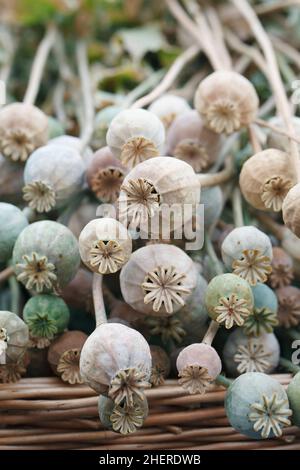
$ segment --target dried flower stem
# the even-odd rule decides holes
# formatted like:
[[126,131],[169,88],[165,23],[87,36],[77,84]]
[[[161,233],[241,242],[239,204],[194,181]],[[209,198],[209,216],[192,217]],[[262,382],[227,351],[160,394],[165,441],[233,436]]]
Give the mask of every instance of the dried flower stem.
[[[275,47],[278,51],[282,53],[289,59],[294,62],[295,66],[299,69],[300,69],[300,54],[297,49],[292,46],[284,41],[280,38],[272,34],[270,36],[273,43]],[[300,6],[300,1],[299,4]]]
[[190,33],[205,52],[209,59],[214,69],[222,69],[222,63],[220,63],[219,57],[215,53],[215,51],[211,44],[203,35],[199,27],[195,24],[176,0],[166,0],[167,5],[171,13],[186,30]]
[[248,134],[251,145],[254,153],[257,153],[261,151],[262,149],[261,145],[258,138],[255,128],[253,125],[249,125],[247,129],[248,129]]
[[220,325],[220,324],[213,320],[210,323],[210,324],[206,333],[202,340],[202,343],[209,345],[211,345],[219,329]]
[[267,214],[256,212],[255,215],[256,219],[257,219],[261,222],[263,226],[269,230],[278,240],[282,240],[284,235],[284,231],[289,229],[284,226],[279,224],[272,219],[273,218],[267,215]]
[[144,107],[148,105],[168,90],[173,84],[176,79],[180,73],[186,66],[190,62],[199,54],[200,50],[200,46],[196,45],[193,45],[178,56],[164,77],[158,85],[148,94],[144,96],[136,101],[132,103],[131,108],[140,108]]
[[220,58],[222,58],[225,68],[230,70],[233,66],[231,57],[229,52],[226,46],[223,27],[218,15],[216,9],[209,5],[206,10],[206,14],[208,22],[211,28],[211,34],[215,41],[217,41],[218,47],[220,54]]
[[297,143],[300,144],[300,138],[292,134],[284,129],[274,125],[268,122],[258,118],[256,118],[254,122],[259,126],[263,127],[268,128],[274,132],[287,137]]
[[267,76],[267,69],[265,64],[264,59],[260,52],[253,46],[248,45],[242,42],[238,36],[234,34],[231,30],[227,29],[225,31],[225,38],[230,48],[237,52],[241,53],[244,57],[245,56],[249,57],[258,68],[262,71],[265,76]]
[[105,307],[103,299],[103,293],[102,289],[103,275],[94,272],[93,277],[93,296],[94,306],[96,321],[96,325],[97,327],[101,325],[102,324],[107,322]]
[[199,182],[201,185],[201,187],[210,187],[222,184],[223,183],[227,182],[233,177],[235,172],[233,163],[232,158],[232,156],[228,156],[225,161],[225,165],[224,169],[219,172],[215,173],[202,173],[197,175],[198,177]]
[[212,263],[215,273],[219,275],[224,273],[223,265],[217,256],[209,234],[205,234],[205,248],[208,255]]
[[10,266],[4,269],[4,270],[0,272],[0,283],[5,281],[11,277],[13,274],[14,276],[14,271],[12,267]]
[[236,187],[233,191],[232,196],[233,216],[235,227],[243,227],[244,225],[243,215],[242,204],[242,200],[240,191],[238,187]]
[[[293,374],[297,374],[299,371],[300,373],[300,367],[295,364],[294,364],[289,360],[285,358],[281,357],[279,361],[279,364],[286,370],[292,373]],[[300,336],[299,334],[299,338],[300,340]]]
[[[142,99],[152,93],[157,86],[164,80],[163,78],[166,73],[164,69],[163,70],[159,70],[152,73],[143,81],[126,95],[123,104],[124,108],[131,107],[135,107],[134,105],[135,101],[139,101],[140,97]],[[150,93],[149,90],[153,90]],[[147,93],[147,95],[144,94]]]
[[[273,47],[269,37],[263,28],[255,12],[250,4],[245,0],[230,0],[233,5],[238,9],[240,13],[245,19],[249,25],[256,39],[264,53],[268,66],[268,78],[274,93],[277,107],[290,134],[294,134],[294,131],[292,121],[292,116],[289,103],[280,74]],[[291,160],[291,164],[294,166],[298,181],[300,181],[300,167],[298,146],[295,141],[291,140],[290,143],[291,152],[289,154]]]
[[42,77],[43,72],[45,67],[48,56],[56,40],[57,31],[55,27],[52,23],[47,29],[46,33],[39,46],[36,53],[31,70],[28,84],[23,101],[27,104],[34,104],[38,93]]
[[94,117],[95,113],[94,108],[94,103],[92,91],[92,86],[90,77],[87,53],[87,46],[85,40],[79,40],[76,45],[76,52],[77,64],[80,80],[84,111],[83,112],[84,125],[81,131],[80,137],[81,139],[81,150],[85,149],[91,139],[94,127]]
[[232,379],[229,379],[224,376],[225,375],[220,374],[215,380],[215,383],[219,385],[221,385],[226,388],[229,388],[233,381]]
[[9,280],[9,284],[11,297],[11,312],[12,312],[18,315],[20,314],[20,285],[17,281],[15,277],[16,276],[10,276]]
[[257,14],[259,15],[263,15],[273,13],[280,10],[291,7],[292,6],[299,6],[300,4],[299,0],[277,0],[279,1],[274,1],[271,3],[265,3],[257,5],[254,8]]

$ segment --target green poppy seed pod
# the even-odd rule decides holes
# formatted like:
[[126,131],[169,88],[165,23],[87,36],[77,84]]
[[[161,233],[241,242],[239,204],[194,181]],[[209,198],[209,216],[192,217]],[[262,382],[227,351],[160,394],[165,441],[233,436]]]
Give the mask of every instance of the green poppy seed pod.
[[251,82],[237,72],[223,70],[214,72],[201,81],[195,94],[194,103],[196,109],[204,120],[206,126],[214,132],[230,134],[235,131],[237,131],[253,122],[255,118],[258,108],[259,100],[255,89]]
[[74,150],[78,153],[79,153],[85,165],[86,165],[87,167],[91,160],[93,155],[93,151],[90,147],[86,147],[82,153],[82,151],[81,146],[82,148],[82,142],[80,138],[68,135],[62,135],[57,137],[56,137],[48,141],[47,145],[57,145],[70,148]]
[[256,285],[257,282],[266,282],[271,271],[272,251],[272,247],[271,242],[268,236],[254,226],[245,226],[236,228],[227,235],[222,244],[221,251],[223,261],[228,269],[233,271],[233,273],[248,281],[252,285]]
[[278,326],[278,319],[277,315],[278,311],[278,303],[276,294],[272,289],[265,284],[259,283],[252,287],[252,291],[254,299],[254,307],[249,317],[247,317],[243,326],[244,331],[247,335],[258,336],[264,333],[272,333],[275,326]]
[[260,372],[268,374],[272,373],[277,367],[279,363],[280,353],[280,348],[279,343],[276,337],[273,333],[263,333],[257,337],[250,337],[245,334],[241,328],[238,328],[229,335],[224,347],[222,357],[227,371],[230,377],[235,377],[246,372]]
[[106,146],[106,135],[110,124],[112,120],[122,109],[121,107],[113,105],[107,106],[99,111],[96,115],[94,123],[94,131],[92,139],[92,146],[94,149],[98,149],[102,147]]
[[231,329],[233,325],[241,326],[244,324],[245,320],[252,312],[254,301],[251,288],[245,280],[234,274],[228,273],[216,276],[215,276],[208,285],[205,298],[205,302],[208,313],[211,318],[220,324],[224,324],[225,328]]
[[263,439],[282,436],[282,428],[291,424],[289,419],[292,413],[290,409],[287,395],[282,385],[276,380],[265,374],[257,372],[250,372],[241,375],[231,384],[227,391],[225,399],[225,408],[226,414],[231,425],[236,431],[247,436],[252,439]]
[[[158,238],[162,231],[168,228],[173,232],[182,227],[185,223],[190,221],[195,210],[197,204],[200,200],[200,185],[197,177],[192,167],[188,164],[180,160],[170,157],[164,156],[150,159],[139,164],[129,172],[125,178],[121,188],[119,199],[119,219],[132,223],[135,227],[140,226],[142,232],[151,230],[149,235]],[[149,221],[152,226],[148,229]]]
[[14,313],[7,311],[0,311],[0,365],[7,365],[19,362],[24,355],[28,346],[29,339],[28,326]]
[[186,162],[191,165],[196,173],[200,172],[211,166],[216,160],[221,149],[223,140],[221,136],[210,130],[205,126],[203,121],[196,110],[191,110],[179,115],[174,121],[167,132],[166,149],[166,154],[171,155]]
[[23,181],[23,167],[17,163],[9,161],[0,154],[0,197],[1,201],[14,204],[21,204],[23,201],[23,197],[22,190],[24,182]]
[[110,123],[106,137],[107,144],[115,156],[120,159],[122,163],[125,167],[132,168],[139,163],[150,158],[162,154],[163,146],[165,139],[165,131],[162,123],[155,114],[143,109],[128,109],[122,111],[116,115]]
[[293,378],[288,386],[287,391],[288,398],[289,400],[290,406],[293,412],[292,419],[293,424],[299,427],[300,427],[300,372],[298,372]]
[[12,103],[1,108],[0,113],[0,152],[7,158],[13,161],[25,162],[32,152],[39,147],[45,145],[48,139],[48,120],[46,115],[36,107],[30,104],[20,103]]
[[197,270],[191,258],[182,250],[176,246],[164,244],[156,244],[143,247],[133,252],[128,262],[122,269],[120,276],[120,285],[124,301],[137,311],[146,315],[167,316],[177,311],[184,306],[186,301],[191,295],[197,284]]
[[51,116],[48,116],[48,126],[49,140],[53,139],[60,136],[64,135],[65,131],[65,130],[61,122],[57,119]]
[[105,428],[119,433],[125,435],[131,434],[137,431],[143,424],[148,415],[148,405],[146,397],[140,400],[134,400],[133,404],[128,406],[127,404],[116,405],[112,399],[103,395],[100,395],[98,401],[98,409],[100,421]]
[[67,328],[70,318],[70,313],[67,305],[62,299],[54,295],[47,295],[37,295],[29,299],[24,307],[23,314],[23,319],[28,326],[32,345],[41,349],[48,346],[55,336],[62,333]]
[[158,98],[149,106],[148,110],[153,113],[162,121],[164,125],[166,130],[168,129],[177,116],[179,116],[188,111],[192,109],[185,99],[176,95],[168,94],[164,94]]
[[176,365],[180,379],[179,380],[179,384],[191,394],[200,393],[205,393],[207,389],[218,375],[219,375],[222,369],[221,359],[215,349],[210,345],[202,343],[196,343],[188,346],[179,353],[177,360]]
[[23,230],[16,241],[13,252],[13,266],[18,280],[23,283],[28,290],[32,289],[38,293],[56,291],[68,284],[73,279],[79,267],[80,262],[80,258],[77,240],[69,229],[63,225],[53,221],[39,221],[30,225]]
[[28,226],[28,222],[27,219],[21,210],[17,207],[11,204],[0,202],[0,263],[6,263],[11,257],[14,245],[19,235],[24,228]]
[[151,355],[149,346],[147,342],[139,332],[120,323],[104,323],[97,327],[93,333],[89,336],[82,349],[80,360],[80,373],[85,383],[86,383],[98,393],[105,394],[114,400],[117,405],[124,401],[130,406],[135,398],[141,398],[144,396],[143,391],[148,386],[151,373]]
[[76,195],[81,189],[83,185],[85,171],[85,167],[79,154],[76,150],[66,146],[52,144],[37,149],[29,158],[26,163],[24,171],[24,179],[25,185],[23,189],[24,199],[30,207],[38,212],[50,212],[54,207],[58,208],[64,205],[68,200]]
[[96,219],[89,222],[82,231],[79,237],[79,249],[82,260],[91,271],[103,274],[110,274],[119,271],[124,264],[128,261],[132,251],[132,241],[129,232],[121,223],[114,219],[109,217]]

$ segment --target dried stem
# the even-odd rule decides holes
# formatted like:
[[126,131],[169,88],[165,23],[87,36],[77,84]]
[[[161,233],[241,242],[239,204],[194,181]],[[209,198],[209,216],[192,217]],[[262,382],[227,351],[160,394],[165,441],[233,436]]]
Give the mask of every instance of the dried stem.
[[243,215],[242,204],[242,200],[240,191],[238,187],[236,187],[233,191],[232,197],[233,215],[233,216],[235,227],[243,227],[244,225]]
[[198,177],[199,182],[201,185],[201,187],[210,187],[222,184],[223,183],[227,182],[233,177],[235,172],[233,163],[232,158],[231,156],[228,156],[225,162],[225,168],[219,172],[215,173],[205,173],[207,174],[202,173],[197,175]]
[[256,124],[259,126],[270,129],[271,130],[274,132],[287,137],[297,143],[300,144],[300,138],[292,134],[284,129],[274,125],[268,122],[258,118],[256,118],[254,122]]
[[12,267],[10,266],[4,269],[4,270],[0,272],[0,283],[6,281],[10,276],[14,275],[14,271]]
[[49,54],[55,42],[57,33],[55,26],[52,23],[47,29],[46,33],[39,46],[36,53],[31,70],[28,84],[23,101],[27,104],[33,104],[36,100],[46,62]]
[[139,101],[139,98],[142,97],[149,96],[144,94],[150,90],[154,90],[156,86],[164,80],[163,78],[165,74],[165,70],[159,70],[154,72],[148,77],[143,81],[135,88],[129,92],[124,100],[123,105],[125,108],[129,107],[134,106],[135,101]]
[[80,80],[84,111],[83,113],[84,125],[80,135],[81,141],[81,150],[84,150],[88,144],[92,136],[94,127],[94,103],[92,91],[92,87],[89,70],[87,51],[87,46],[85,40],[78,40],[76,47],[76,52],[77,64]]
[[211,28],[211,33],[215,41],[217,41],[218,46],[224,65],[225,68],[230,70],[233,66],[231,57],[227,48],[225,42],[223,27],[220,20],[218,15],[216,9],[208,5],[206,12],[207,18],[210,24]]
[[181,54],[177,58],[172,65],[162,80],[150,93],[146,95],[134,102],[131,106],[133,108],[140,108],[144,107],[148,105],[164,93],[171,87],[178,76],[187,64],[191,61],[199,54],[200,50],[200,46],[193,45]]
[[[270,39],[261,24],[255,12],[250,4],[245,0],[230,0],[233,5],[238,9],[240,13],[245,19],[249,25],[256,39],[264,53],[265,58],[268,66],[268,78],[274,93],[277,107],[290,134],[294,135],[294,130],[292,122],[292,116],[290,106],[288,101],[280,74],[273,47]],[[291,161],[291,163],[294,167],[298,181],[300,181],[300,167],[298,146],[295,141],[291,140],[290,143],[291,152],[289,154]]]
[[211,261],[214,270],[217,275],[225,273],[221,262],[217,256],[214,247],[212,243],[211,238],[208,234],[206,234],[205,239],[205,248],[208,255]]
[[107,320],[104,302],[103,297],[102,285],[103,279],[103,275],[94,272],[93,277],[93,296],[94,306],[96,321],[96,325],[97,327],[101,325],[102,324],[107,322]]
[[215,380],[216,384],[221,385],[226,388],[229,388],[233,381],[232,379],[229,379],[224,376],[225,375],[220,374]]
[[283,9],[288,8],[292,6],[300,6],[300,1],[298,0],[279,0],[269,3],[263,3],[255,6],[254,8],[257,14],[259,15],[263,15],[273,13]]
[[12,312],[19,316],[20,314],[20,286],[18,282],[15,277],[16,276],[10,276],[9,280],[9,284],[11,297],[11,312]]
[[220,325],[220,324],[213,320],[210,323],[210,324],[206,333],[202,340],[202,343],[209,345],[211,345],[219,329]]
[[255,127],[253,125],[249,125],[248,128],[248,134],[251,145],[254,153],[257,153],[261,151],[262,149],[261,145],[258,138]]
[[292,373],[293,374],[297,374],[299,371],[300,373],[300,367],[295,364],[294,364],[289,360],[285,358],[281,357],[279,361],[279,364],[286,370]]
[[263,226],[269,230],[278,240],[282,240],[284,235],[285,230],[289,230],[284,226],[279,224],[275,221],[268,215],[264,213],[260,212],[256,212],[255,215],[256,219],[257,219],[261,222]]

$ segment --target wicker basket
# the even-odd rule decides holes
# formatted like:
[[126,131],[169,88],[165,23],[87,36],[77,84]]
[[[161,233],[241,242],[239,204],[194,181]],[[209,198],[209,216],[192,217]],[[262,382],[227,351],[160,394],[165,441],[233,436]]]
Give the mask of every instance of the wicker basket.
[[[63,383],[56,377],[23,379],[15,384],[1,384],[0,389],[1,426],[0,433],[0,450],[87,449],[107,450],[168,449],[214,450],[261,449],[300,449],[300,429],[295,427],[285,428],[283,438],[260,441],[250,440],[234,431],[228,424],[223,405],[225,390],[221,387],[214,386],[206,395],[186,395],[181,387],[174,381],[166,381],[164,386],[146,391],[150,407],[150,414],[141,430],[130,436],[123,436],[103,429],[98,417],[97,406],[97,395],[87,386],[70,386]],[[273,376],[286,386],[292,377],[287,374]]]

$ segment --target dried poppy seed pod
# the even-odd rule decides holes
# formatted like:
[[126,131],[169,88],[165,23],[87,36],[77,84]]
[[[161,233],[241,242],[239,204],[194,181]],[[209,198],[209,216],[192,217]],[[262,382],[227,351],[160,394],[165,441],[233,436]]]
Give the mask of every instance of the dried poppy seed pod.
[[245,280],[234,274],[228,273],[216,276],[215,276],[208,285],[205,298],[205,302],[208,313],[211,318],[220,324],[224,324],[225,328],[230,329],[233,325],[241,326],[244,324],[245,320],[252,312],[254,300],[250,286]]
[[194,103],[195,107],[203,119],[208,128],[217,133],[224,133],[229,134],[242,128],[250,124],[255,118],[258,109],[259,101],[254,87],[245,77],[235,72],[222,70],[214,72],[204,79],[199,85],[195,95]]
[[0,202],[0,263],[4,263],[8,261],[11,257],[14,245],[19,235],[22,231],[28,225],[28,221],[22,211],[17,207],[11,204]]
[[60,295],[69,307],[77,310],[81,310],[89,313],[93,312],[92,285],[93,274],[88,270],[80,267],[75,276],[68,285],[61,290]]
[[273,333],[264,333],[257,337],[250,337],[244,334],[242,329],[238,328],[229,335],[224,347],[222,357],[227,371],[230,377],[235,377],[246,372],[260,372],[268,374],[272,373],[278,367],[280,356],[280,348],[279,343],[276,337]]
[[6,365],[18,363],[24,355],[28,344],[29,337],[27,325],[14,313],[7,311],[0,311],[0,365],[6,366]]
[[[271,130],[268,130],[267,142],[267,146],[270,147],[279,149],[288,153],[290,152],[290,141],[288,137],[280,134]],[[286,126],[282,118],[277,116],[275,116],[268,120],[270,124],[283,129],[284,130]],[[292,122],[296,135],[300,135],[300,118],[295,116],[292,117]]]
[[119,159],[115,158],[109,147],[103,147],[95,153],[87,169],[87,180],[90,188],[99,200],[106,202],[115,202],[119,195],[121,185],[127,171],[122,165]]
[[285,225],[300,239],[300,211],[298,205],[299,205],[300,187],[300,182],[290,189],[285,198],[282,205],[282,214]]
[[25,185],[23,189],[24,199],[30,207],[38,212],[49,212],[55,207],[59,208],[80,191],[83,185],[85,171],[85,167],[79,154],[76,150],[66,146],[52,144],[37,149],[29,158],[26,163],[24,171],[24,179]]
[[[200,199],[200,185],[198,179],[191,166],[184,162],[171,157],[157,157],[141,163],[129,172],[122,185],[119,200],[120,220],[124,219],[131,222],[136,225],[141,225],[148,226],[148,222],[151,222],[151,235],[159,235],[161,231],[159,221],[164,229],[169,226],[171,231],[181,228],[184,223],[191,219],[193,210]],[[191,211],[187,210],[189,207]]]
[[33,105],[22,103],[14,103],[3,107],[0,111],[0,150],[5,157],[15,161],[25,162],[30,154],[39,147],[45,145],[48,139],[48,121],[47,117],[43,112]]
[[168,130],[166,142],[166,154],[171,155],[188,163],[192,166],[196,173],[200,172],[213,164],[217,158],[221,148],[222,140],[221,136],[210,130],[205,127],[203,121],[196,110],[191,110],[178,116],[174,121]]
[[115,156],[120,159],[124,166],[131,168],[143,161],[161,154],[165,138],[165,131],[162,122],[152,113],[143,109],[130,109],[119,112],[111,122],[109,126],[106,138],[107,144]]
[[265,284],[259,283],[251,287],[254,299],[254,307],[252,312],[246,319],[243,326],[243,330],[246,335],[253,336],[259,336],[263,333],[272,333],[275,326],[278,326],[278,319],[277,315],[278,309],[278,301],[275,292]]
[[104,323],[96,328],[94,332],[89,336],[82,349],[80,360],[80,372],[83,379],[89,386],[99,393],[104,394],[113,399],[116,405],[124,402],[128,405],[132,405],[134,399],[138,398],[143,399],[143,389],[148,386],[151,373],[151,355],[149,345],[141,334],[134,330],[124,325],[115,323]]
[[53,117],[54,116],[48,116],[48,128],[49,140],[51,140],[57,137],[64,135],[65,131],[65,129],[63,125],[58,119]]
[[293,412],[292,419],[292,423],[297,426],[300,427],[300,372],[298,372],[293,378],[289,384],[287,389],[287,393],[290,405],[291,408]]
[[79,366],[80,355],[83,346],[88,337],[86,334],[80,331],[68,331],[55,340],[50,346],[48,352],[48,361],[53,371],[56,375],[60,376],[63,381],[70,384],[83,383],[83,381],[80,375]]
[[1,201],[20,205],[23,201],[22,189],[23,187],[23,167],[17,163],[7,160],[9,159],[4,158],[2,154],[0,154],[0,197]]
[[32,289],[38,293],[56,291],[68,284],[75,275],[79,267],[80,259],[77,240],[68,228],[63,225],[53,221],[40,221],[32,224],[25,228],[19,236],[14,246],[13,255],[13,266],[18,280],[23,283],[28,290]]
[[207,389],[214,380],[220,373],[222,369],[222,364],[219,356],[214,348],[208,344],[200,343],[196,343],[188,346],[181,351],[177,359],[176,365],[180,379],[179,380],[179,384],[191,394],[200,393],[205,393]]
[[132,434],[142,427],[144,422],[148,415],[148,405],[147,400],[145,397],[141,400],[137,400],[135,399],[132,405],[122,404],[116,405],[112,399],[100,394],[98,402],[98,410],[101,423],[105,428],[119,433],[124,435]]
[[190,106],[184,98],[175,95],[169,94],[165,94],[157,99],[149,106],[148,110],[156,115],[163,123],[167,130],[178,115],[179,116],[187,111],[191,110]]
[[294,277],[293,268],[293,259],[286,251],[279,247],[272,247],[273,254],[272,265],[272,271],[269,277],[269,281],[272,288],[284,287],[285,286],[290,285]]
[[153,345],[150,345],[150,348],[152,360],[152,366],[150,382],[151,382],[152,386],[156,386],[163,385],[165,379],[169,376],[171,367],[170,362],[168,355],[162,347]]
[[48,141],[47,145],[57,145],[70,148],[74,150],[78,153],[79,153],[85,165],[88,166],[93,156],[93,152],[91,148],[90,147],[86,147],[82,153],[81,145],[82,147],[82,142],[80,138],[68,135],[62,135],[60,136],[52,139]]
[[276,294],[278,299],[279,308],[278,309],[278,315],[279,325],[285,328],[290,328],[299,325],[300,321],[300,289],[296,287],[292,286],[286,286],[276,290]]
[[267,439],[275,436],[278,437],[282,435],[282,428],[291,424],[290,419],[292,412],[289,407],[288,397],[282,385],[276,380],[265,374],[257,372],[251,372],[240,375],[230,386],[225,397],[225,408],[226,414],[231,425],[235,430],[253,439]]
[[132,251],[132,241],[128,231],[121,223],[111,218],[104,218],[100,219],[95,219],[88,223],[82,231],[79,238],[79,249],[82,260],[91,271],[103,274],[116,273],[128,260]]
[[272,251],[272,246],[268,236],[254,226],[246,226],[236,228],[227,235],[222,244],[221,251],[223,261],[227,269],[231,270],[236,274],[250,283],[250,285],[256,285],[257,282],[266,282],[271,271]]
[[30,338],[32,347],[36,347],[42,349],[49,346],[54,337],[62,333],[67,328],[70,318],[70,313],[68,307],[62,299],[53,295],[36,295],[28,300],[24,307],[23,314],[23,318],[29,329]]
[[239,181],[241,192],[248,203],[257,209],[267,211],[280,211],[282,207],[283,201],[291,187],[296,183],[296,177],[290,164],[288,154],[278,150],[270,148],[257,153],[246,161],[242,168]]
[[120,285],[123,297],[126,302],[137,311],[149,315],[167,316],[177,311],[184,305],[187,298],[191,295],[197,284],[197,270],[192,260],[184,251],[172,245],[158,244],[143,247],[133,252],[128,262],[122,269],[120,276]]

